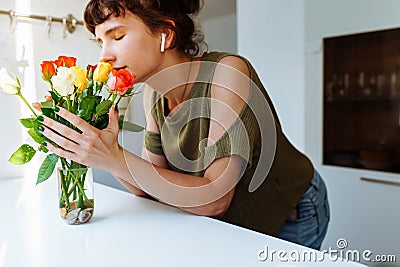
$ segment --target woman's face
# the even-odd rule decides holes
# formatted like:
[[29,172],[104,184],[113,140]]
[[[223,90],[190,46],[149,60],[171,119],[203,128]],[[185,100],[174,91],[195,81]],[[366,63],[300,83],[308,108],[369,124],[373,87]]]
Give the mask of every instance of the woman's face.
[[136,82],[143,82],[151,76],[161,69],[162,55],[160,51],[161,37],[161,32],[153,34],[147,26],[136,16],[128,12],[125,17],[112,17],[103,23],[96,26],[95,33],[97,41],[101,47],[101,51],[100,60],[111,64],[115,69],[126,69],[136,74]]

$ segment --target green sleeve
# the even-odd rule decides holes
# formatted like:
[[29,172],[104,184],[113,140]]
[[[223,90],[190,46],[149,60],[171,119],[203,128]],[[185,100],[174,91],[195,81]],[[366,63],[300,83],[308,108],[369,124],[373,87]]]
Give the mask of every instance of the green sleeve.
[[247,167],[251,167],[254,149],[259,137],[259,129],[258,124],[254,115],[248,106],[246,105],[242,110],[237,119],[224,134],[223,136],[212,145],[205,148],[204,161],[204,165],[206,169],[215,159],[233,155],[240,155],[247,163]]
[[144,140],[145,148],[149,151],[155,154],[160,155],[164,155],[164,154],[161,142],[161,134],[149,131],[146,131],[145,133]]

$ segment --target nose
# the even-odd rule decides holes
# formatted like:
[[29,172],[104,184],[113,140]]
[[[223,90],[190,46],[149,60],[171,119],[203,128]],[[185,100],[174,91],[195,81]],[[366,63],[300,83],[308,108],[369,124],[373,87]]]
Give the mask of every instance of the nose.
[[103,44],[101,51],[100,57],[99,60],[101,62],[106,62],[111,64],[112,62],[116,60],[116,58],[114,54],[111,49],[110,49],[105,45]]

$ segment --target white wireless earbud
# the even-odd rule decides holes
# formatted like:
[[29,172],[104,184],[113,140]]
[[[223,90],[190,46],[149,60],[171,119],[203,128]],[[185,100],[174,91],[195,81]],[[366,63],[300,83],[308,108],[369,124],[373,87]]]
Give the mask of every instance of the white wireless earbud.
[[160,35],[162,36],[161,45],[160,51],[163,52],[165,51],[165,45],[166,35],[167,34],[163,33]]

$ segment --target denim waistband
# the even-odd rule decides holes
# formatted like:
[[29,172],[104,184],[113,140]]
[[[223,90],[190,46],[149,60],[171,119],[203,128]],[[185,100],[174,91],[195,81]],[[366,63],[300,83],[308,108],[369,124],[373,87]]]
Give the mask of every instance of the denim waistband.
[[314,170],[313,176],[311,181],[304,194],[303,197],[304,198],[310,197],[310,194],[313,194],[313,189],[317,190],[317,191],[321,188],[323,181],[320,175],[317,170]]

